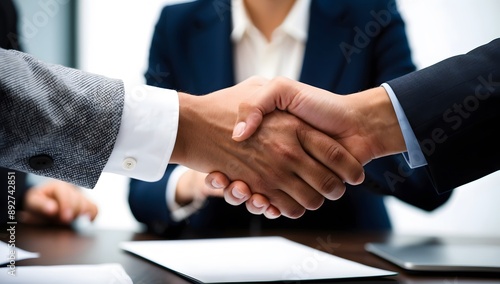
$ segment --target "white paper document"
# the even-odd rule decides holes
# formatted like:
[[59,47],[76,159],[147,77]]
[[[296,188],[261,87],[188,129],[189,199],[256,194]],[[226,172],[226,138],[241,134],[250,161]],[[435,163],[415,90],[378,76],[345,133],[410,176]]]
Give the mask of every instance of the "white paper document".
[[246,238],[207,239],[197,240],[159,241],[135,241],[122,243],[121,248],[190,278],[206,283],[251,282],[312,280],[357,278],[391,276],[397,273],[371,267],[341,258],[291,241],[281,237],[250,237]]
[[68,284],[66,283],[77,284],[103,283],[110,284],[133,284],[131,279],[120,264],[112,264],[84,265],[66,265],[44,266],[20,266],[16,267],[15,275],[11,274],[9,268],[0,268],[0,283],[19,284]]
[[21,260],[33,258],[38,258],[39,254],[37,253],[26,251],[18,247],[12,246],[12,247],[8,244],[2,241],[0,241],[0,265],[7,264],[8,264],[12,261],[16,262]]

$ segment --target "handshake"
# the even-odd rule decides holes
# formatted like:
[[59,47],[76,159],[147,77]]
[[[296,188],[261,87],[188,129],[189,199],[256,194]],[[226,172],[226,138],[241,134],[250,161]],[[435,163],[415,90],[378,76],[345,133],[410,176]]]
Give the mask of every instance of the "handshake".
[[[305,211],[318,209],[326,199],[336,200],[344,194],[347,184],[356,185],[362,183],[365,177],[363,167],[373,159],[407,151],[410,167],[426,166],[425,176],[405,174],[398,186],[406,190],[399,191],[386,181],[394,195],[407,202],[424,203],[428,200],[422,193],[431,187],[442,193],[491,173],[500,169],[500,154],[497,137],[500,120],[500,39],[496,39],[463,55],[452,57],[434,65],[392,80],[382,86],[354,94],[338,95],[284,78],[269,80],[253,77],[235,86],[203,96],[192,96],[178,91],[179,108],[169,99],[156,101],[159,92],[152,92],[145,108],[128,100],[121,81],[41,62],[26,54],[0,49],[1,87],[2,98],[0,122],[1,166],[53,177],[92,188],[102,170],[134,177],[151,178],[145,175],[149,167],[131,172],[127,154],[131,148],[142,159],[141,164],[156,163],[159,168],[167,162],[184,165],[198,172],[195,185],[202,184],[207,191],[223,195],[226,201],[234,205],[245,203],[250,212],[272,218],[282,216],[298,219]],[[127,138],[139,132],[149,137],[163,126],[151,125],[149,119],[165,113],[163,121],[167,124],[178,117],[178,130],[171,124],[160,144],[177,136],[170,160],[165,155],[157,159],[156,149]],[[391,165],[383,163],[387,158],[365,166],[369,184]],[[181,206],[199,197],[187,190],[183,197],[178,190],[174,193]],[[418,188],[418,196],[410,196],[407,186]],[[184,189],[195,183],[189,174]],[[400,165],[391,164],[401,171]],[[119,131],[122,127],[132,131]],[[203,173],[210,173],[205,179]]]
[[291,218],[298,218],[308,210],[318,209],[326,199],[335,200],[343,195],[346,188],[345,183],[356,185],[364,181],[364,165],[376,158],[406,151],[405,142],[391,100],[383,87],[348,95],[339,95],[285,78],[266,79],[253,77],[235,86],[203,96],[195,96],[179,93],[180,110],[178,136],[170,162],[182,164],[192,169],[210,173],[205,180],[206,185],[213,189],[224,189],[224,200],[233,205],[246,204],[248,211],[255,214],[263,214],[268,218],[276,218],[282,215]]

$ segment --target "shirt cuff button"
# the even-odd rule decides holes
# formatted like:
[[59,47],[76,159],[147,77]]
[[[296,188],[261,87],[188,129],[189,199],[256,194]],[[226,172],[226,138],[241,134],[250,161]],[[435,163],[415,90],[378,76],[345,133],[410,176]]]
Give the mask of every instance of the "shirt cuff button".
[[133,158],[127,158],[123,160],[122,165],[123,169],[128,170],[132,170],[136,167],[137,161]]

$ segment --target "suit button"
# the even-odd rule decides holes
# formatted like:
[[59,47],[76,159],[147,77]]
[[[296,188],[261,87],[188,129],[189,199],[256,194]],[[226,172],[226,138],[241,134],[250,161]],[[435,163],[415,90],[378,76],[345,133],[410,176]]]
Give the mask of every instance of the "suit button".
[[53,166],[54,163],[53,158],[47,155],[36,155],[38,156],[34,156],[29,159],[29,163],[30,167],[34,170],[44,170],[49,168]]

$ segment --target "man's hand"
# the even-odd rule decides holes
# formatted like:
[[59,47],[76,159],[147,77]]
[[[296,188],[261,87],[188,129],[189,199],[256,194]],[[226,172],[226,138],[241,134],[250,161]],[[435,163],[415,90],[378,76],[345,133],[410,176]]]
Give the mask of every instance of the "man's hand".
[[98,210],[95,204],[84,196],[76,186],[65,182],[54,180],[38,186],[28,189],[24,198],[24,207],[21,213],[21,220],[23,223],[36,224],[45,224],[49,223],[64,224],[69,224],[79,216],[84,215],[88,215],[91,220],[95,220]]
[[237,206],[243,203],[245,203],[247,210],[251,213],[257,215],[263,214],[269,219],[274,219],[281,216],[280,210],[273,206],[266,197],[260,194],[252,194],[252,193],[247,184],[241,181],[230,181],[223,173],[217,172],[213,172],[206,176],[205,181],[206,186],[215,191],[223,190],[223,195],[226,202],[232,205]]
[[[404,151],[405,144],[396,116],[389,98],[384,89],[380,87],[349,95],[339,95],[305,84],[288,79],[279,77],[269,82],[262,88],[258,92],[252,100],[248,100],[240,105],[237,121],[233,133],[233,140],[238,141],[243,141],[252,135],[262,122],[263,116],[277,109],[286,111],[305,121],[315,128],[324,132],[345,146],[361,163],[365,164],[375,158]],[[395,135],[388,139],[384,139],[388,135]]]
[[232,129],[236,120],[238,107],[242,101],[250,101],[256,95],[256,91],[268,81],[257,78],[252,78],[240,84],[205,96],[193,96],[179,93],[180,106],[179,129],[175,147],[171,159],[171,163],[178,163],[202,172],[220,171],[233,181],[243,181],[256,193],[260,193],[269,198],[269,202],[285,216],[292,218],[300,217],[306,209],[313,210],[321,206],[325,198],[337,200],[345,190],[344,182],[355,184],[362,182],[363,176],[363,166],[338,143],[326,135],[316,130],[294,117],[283,112],[274,113],[268,116],[254,135],[244,142],[237,142],[231,139]]
[[223,197],[223,190],[219,188],[220,189],[213,189],[209,187],[205,184],[206,173],[204,173],[192,170],[188,170],[180,176],[179,180],[177,184],[175,196],[175,202],[182,206],[189,204],[195,201],[202,203],[207,198],[211,196],[216,197]]
[[[390,100],[384,89],[380,87],[363,92],[345,96],[337,95],[330,92],[285,78],[277,78],[267,83],[257,92],[253,98],[242,103],[239,108],[239,112],[233,135],[234,141],[244,141],[253,135],[261,124],[265,115],[276,110],[283,110],[296,116],[335,139],[345,147],[360,163],[365,164],[375,158],[405,151],[405,144]],[[221,188],[225,188],[225,200],[232,204],[240,204],[248,199],[253,200],[257,199],[265,203],[265,197],[258,194],[251,188],[236,197],[233,193],[233,185],[229,185],[230,180],[226,180],[220,173],[215,173],[207,177],[207,181],[217,180]],[[251,213],[258,209],[253,206],[251,201],[247,201],[247,207]],[[251,196],[250,189],[255,193]]]

